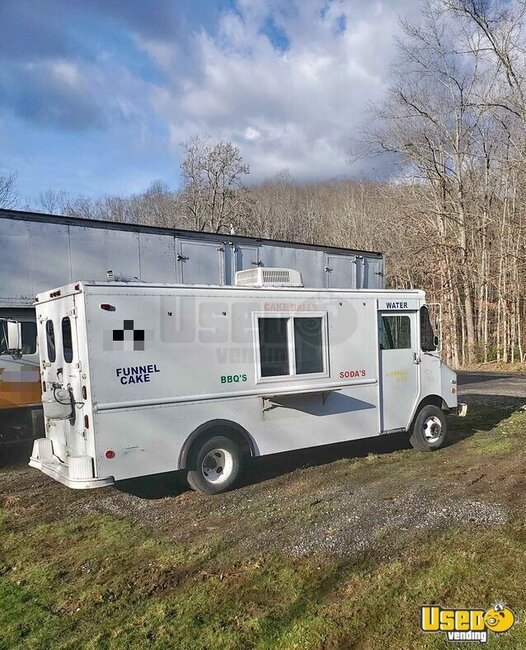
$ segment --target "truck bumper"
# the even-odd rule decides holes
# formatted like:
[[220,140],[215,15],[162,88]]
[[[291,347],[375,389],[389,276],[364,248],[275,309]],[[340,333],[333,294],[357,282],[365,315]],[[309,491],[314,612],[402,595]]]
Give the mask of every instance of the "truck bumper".
[[465,403],[459,403],[457,406],[457,415],[460,417],[465,417],[467,414],[468,409],[468,405]]
[[28,466],[38,469],[47,475],[70,488],[75,489],[89,489],[108,486],[114,483],[114,477],[109,477],[99,478],[93,477],[93,463],[91,458],[87,456],[79,457],[70,457],[68,465],[62,462],[53,454],[52,441],[46,438],[41,438],[34,441],[33,450]]

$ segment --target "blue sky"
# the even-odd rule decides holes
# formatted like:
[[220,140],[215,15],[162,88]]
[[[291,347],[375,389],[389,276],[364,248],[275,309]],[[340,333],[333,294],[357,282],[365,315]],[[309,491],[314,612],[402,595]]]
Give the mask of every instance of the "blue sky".
[[256,182],[287,168],[299,181],[355,175],[384,176],[390,170],[380,161],[350,161],[353,141],[359,137],[370,103],[381,99],[387,86],[399,17],[415,11],[419,0],[190,0],[0,0],[0,174],[16,171],[22,201],[35,204],[40,193],[50,189],[86,196],[139,193],[159,178],[175,189],[179,183],[180,143],[197,132],[234,142],[251,168],[251,179]]

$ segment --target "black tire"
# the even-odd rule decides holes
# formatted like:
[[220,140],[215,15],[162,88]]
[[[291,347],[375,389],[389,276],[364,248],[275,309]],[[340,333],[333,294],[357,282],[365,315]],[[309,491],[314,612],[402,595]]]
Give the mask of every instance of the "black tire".
[[190,462],[186,480],[192,489],[208,494],[216,494],[227,491],[232,488],[239,476],[242,464],[242,453],[237,444],[231,439],[225,436],[219,435],[207,439],[193,447],[190,454]]
[[432,405],[426,405],[420,410],[415,419],[411,430],[410,443],[417,450],[426,452],[433,451],[439,448],[444,444],[447,434],[447,425],[444,413],[439,407]]

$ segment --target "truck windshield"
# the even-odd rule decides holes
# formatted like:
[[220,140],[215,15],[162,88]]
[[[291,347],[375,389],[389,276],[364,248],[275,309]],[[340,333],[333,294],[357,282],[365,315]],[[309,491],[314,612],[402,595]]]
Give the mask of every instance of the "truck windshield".
[[5,320],[0,320],[0,354],[6,354],[8,349],[7,346],[7,324]]
[[27,355],[36,353],[36,340],[37,330],[36,323],[27,321],[21,323],[22,335],[22,354]]
[[426,306],[422,306],[420,310],[420,327],[421,349],[425,352],[431,352],[437,350],[436,340],[428,309]]

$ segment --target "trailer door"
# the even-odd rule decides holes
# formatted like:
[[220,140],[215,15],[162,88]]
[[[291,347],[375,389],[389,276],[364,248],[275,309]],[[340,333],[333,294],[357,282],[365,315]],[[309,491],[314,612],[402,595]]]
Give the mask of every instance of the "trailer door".
[[356,258],[342,255],[327,255],[325,268],[326,276],[326,286],[329,288],[358,288],[356,281]]
[[177,256],[177,261],[179,265],[181,282],[185,284],[210,284],[221,285],[225,284],[224,263],[224,245],[217,242],[182,240],[180,242],[180,252]]
[[379,334],[380,378],[381,383],[380,390],[381,432],[387,432],[407,427],[416,401],[419,393],[419,376],[418,372],[420,359],[417,346],[417,311],[402,312],[380,311],[378,315]]

